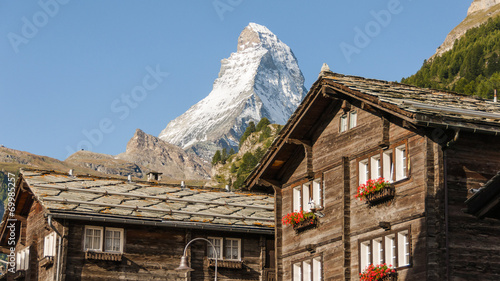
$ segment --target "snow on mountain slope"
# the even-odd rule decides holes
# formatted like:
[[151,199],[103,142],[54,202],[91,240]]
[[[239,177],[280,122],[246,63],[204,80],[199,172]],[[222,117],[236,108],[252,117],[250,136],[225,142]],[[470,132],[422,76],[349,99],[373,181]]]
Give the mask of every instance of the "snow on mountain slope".
[[250,121],[258,122],[262,117],[267,117],[272,123],[285,124],[305,95],[304,78],[298,66],[297,60],[289,47],[278,39],[270,30],[261,25],[250,23],[241,33],[238,40],[237,52],[231,54],[229,58],[221,60],[221,67],[218,77],[215,81],[211,93],[180,116],[168,123],[167,127],[160,133],[159,138],[186,149],[191,149],[197,154],[205,158],[210,158],[217,148],[237,148],[239,139]]

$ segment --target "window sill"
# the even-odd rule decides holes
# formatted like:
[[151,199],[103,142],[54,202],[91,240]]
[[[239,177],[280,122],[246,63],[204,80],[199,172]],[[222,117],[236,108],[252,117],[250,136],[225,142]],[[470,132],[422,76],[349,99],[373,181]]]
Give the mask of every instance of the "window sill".
[[54,256],[46,256],[39,260],[39,264],[41,267],[45,267],[47,268],[53,265],[54,263]]
[[[238,269],[242,269],[243,267],[243,261],[239,261],[223,260],[217,260],[217,267],[220,268]],[[208,267],[215,267],[215,260],[213,259],[208,259]]]
[[85,259],[88,260],[95,260],[114,261],[121,261],[122,259],[123,253],[118,253],[102,252],[98,252],[86,251],[85,254]]

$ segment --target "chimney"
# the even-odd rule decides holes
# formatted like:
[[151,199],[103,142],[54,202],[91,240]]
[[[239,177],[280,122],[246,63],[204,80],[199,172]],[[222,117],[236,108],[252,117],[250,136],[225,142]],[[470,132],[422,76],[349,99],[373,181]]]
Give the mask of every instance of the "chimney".
[[186,187],[185,182],[186,181],[181,181],[181,188],[185,188]]
[[133,182],[132,181],[132,176],[130,175],[129,174],[127,178],[129,183]]
[[230,192],[230,188],[229,185],[225,185],[225,188],[226,192]]
[[73,174],[73,169],[70,169],[69,172],[69,176],[71,176],[72,178]]
[[494,100],[493,100],[496,104],[497,102],[497,89],[494,89]]

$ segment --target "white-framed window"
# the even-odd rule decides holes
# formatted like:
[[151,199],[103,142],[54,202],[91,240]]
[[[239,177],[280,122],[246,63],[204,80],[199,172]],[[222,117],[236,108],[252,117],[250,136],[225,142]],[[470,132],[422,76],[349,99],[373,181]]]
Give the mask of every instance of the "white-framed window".
[[123,252],[123,236],[124,230],[120,228],[106,228],[105,231],[105,239],[104,250],[107,252]]
[[292,268],[293,281],[322,281],[322,257],[313,257],[315,258],[305,260],[298,262],[293,263]]
[[353,111],[349,112],[349,129],[351,129],[355,127],[356,127],[357,123],[357,111]]
[[354,110],[340,116],[340,131],[341,133],[353,128],[357,126],[357,112],[358,111]]
[[371,241],[365,241],[360,244],[360,265],[362,270],[364,270],[368,265],[372,264],[371,247]]
[[103,227],[91,226],[85,226],[84,241],[84,250],[87,251],[102,251],[103,237]]
[[407,177],[407,160],[406,147],[407,146],[403,145],[396,148],[396,181],[403,179]]
[[364,184],[369,179],[377,179],[381,177],[387,181],[392,183],[393,182],[403,180],[407,178],[409,169],[408,160],[408,154],[407,145],[403,144],[386,150],[380,150],[378,153],[370,155],[364,158],[359,159],[358,173],[359,185]]
[[302,264],[300,263],[297,263],[293,264],[293,281],[302,281]]
[[312,196],[312,200],[314,203],[316,208],[322,208],[323,201],[322,198],[322,188],[321,179],[315,179],[313,182],[313,189],[312,187],[313,192]]
[[383,264],[384,262],[384,246],[382,238],[378,238],[373,240],[373,263],[376,264]]
[[322,178],[317,178],[310,182],[307,182],[301,185],[293,187],[292,193],[293,207],[293,212],[297,212],[302,209],[308,213],[314,205],[314,209],[319,209],[323,208],[323,197]]
[[55,232],[51,232],[51,233],[45,236],[44,240],[44,244],[43,257],[54,257],[56,253],[56,237],[57,237]]
[[116,228],[95,226],[90,226],[86,225],[84,231],[84,237],[83,241],[84,247],[84,251],[107,252],[122,253],[124,248],[124,229],[120,228]]
[[208,244],[208,250],[207,248],[208,258],[213,259],[217,258],[218,259],[222,259],[222,252],[223,238],[217,237],[208,237],[207,239],[212,243],[215,248],[216,254],[214,252],[212,245]]
[[[217,258],[220,260],[226,260],[241,261],[241,239],[235,238],[210,237],[209,237],[207,239],[213,244],[216,249],[217,253]],[[212,247],[210,244],[207,244],[207,257],[214,260],[216,256]]]
[[321,257],[315,257],[317,258],[313,258],[313,281],[321,281],[322,279],[322,262]]
[[366,183],[366,182],[369,178],[369,171],[368,160],[366,159],[359,162],[359,183],[360,185]]
[[364,271],[369,264],[383,264],[385,263],[393,268],[410,266],[411,262],[411,251],[410,230],[407,229],[392,231],[384,235],[364,240],[359,242],[359,266],[360,272]]
[[374,155],[376,156],[372,156],[370,160],[371,162],[371,179],[377,179],[381,177],[382,177],[382,164],[380,159],[380,155]]
[[16,270],[27,270],[29,267],[29,247],[19,251],[17,254],[16,261]]
[[241,255],[240,251],[241,247],[240,244],[242,239],[226,238],[224,242],[224,259],[229,260],[241,260]]
[[399,256],[398,263],[398,267],[407,266],[410,264],[410,244],[408,236],[408,231],[403,231],[398,233],[398,258]]
[[344,132],[348,130],[348,114],[345,114],[340,117],[340,132]]
[[389,235],[385,237],[385,243],[386,255],[385,260],[388,265],[391,265],[395,267],[397,263],[397,253],[396,246],[395,235]]
[[309,212],[311,208],[309,203],[311,200],[310,184],[309,182],[302,185],[302,208],[305,212]]
[[302,192],[301,190],[301,186],[298,186],[293,188],[293,211],[296,212],[300,211],[301,207],[301,196]]
[[393,160],[393,154],[392,150],[388,150],[383,152],[383,177],[390,182],[393,182],[393,173],[394,169]]

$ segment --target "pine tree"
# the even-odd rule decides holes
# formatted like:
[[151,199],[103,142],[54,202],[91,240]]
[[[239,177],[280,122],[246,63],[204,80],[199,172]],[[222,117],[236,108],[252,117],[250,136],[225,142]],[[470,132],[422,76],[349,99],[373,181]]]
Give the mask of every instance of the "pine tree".
[[220,150],[217,150],[215,154],[212,159],[212,165],[214,165],[214,166],[220,162],[221,160],[221,154]]

